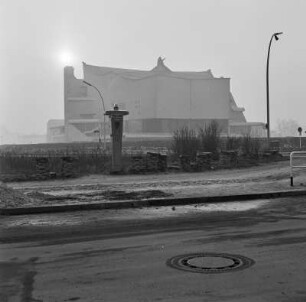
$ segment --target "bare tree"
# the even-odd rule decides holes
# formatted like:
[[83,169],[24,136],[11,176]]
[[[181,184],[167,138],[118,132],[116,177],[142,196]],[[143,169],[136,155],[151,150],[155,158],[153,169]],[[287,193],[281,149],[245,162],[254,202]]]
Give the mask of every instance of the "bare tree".
[[279,119],[277,122],[277,127],[276,131],[277,136],[282,136],[280,137],[289,136],[295,136],[297,135],[298,127],[300,126],[297,121],[296,121],[292,119]]

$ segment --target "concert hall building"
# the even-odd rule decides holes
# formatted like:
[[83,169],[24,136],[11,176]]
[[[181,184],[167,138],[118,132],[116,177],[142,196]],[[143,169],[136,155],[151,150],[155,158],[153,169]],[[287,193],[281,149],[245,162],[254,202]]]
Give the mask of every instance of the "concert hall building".
[[[118,104],[120,109],[129,111],[129,115],[125,116],[124,129],[124,137],[170,137],[176,129],[186,126],[195,129],[206,125],[213,120],[218,121],[223,135],[239,135],[248,134],[260,137],[264,132],[264,123],[248,123],[244,115],[244,108],[237,106],[230,89],[230,78],[215,78],[210,70],[197,72],[173,71],[164,64],[164,59],[158,58],[157,64],[152,70],[140,70],[95,66],[83,63],[84,79],[76,79],[73,67],[68,66],[64,68],[64,115],[65,119],[61,129],[64,127],[64,135],[62,140],[67,142],[78,141],[95,141],[103,134],[104,128],[108,137],[110,132],[108,117],[106,117],[106,125],[103,124],[104,117],[103,102],[106,110],[112,109],[114,104]],[[57,133],[55,127],[47,131],[52,142],[52,129]],[[83,80],[94,86],[90,87]]]

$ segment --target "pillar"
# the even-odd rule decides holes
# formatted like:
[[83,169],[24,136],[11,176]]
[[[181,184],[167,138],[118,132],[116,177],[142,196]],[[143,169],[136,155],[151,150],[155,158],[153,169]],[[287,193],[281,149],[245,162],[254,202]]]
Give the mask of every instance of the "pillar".
[[122,145],[123,123],[123,116],[129,114],[129,112],[124,110],[119,110],[118,105],[115,104],[113,110],[109,110],[104,114],[109,116],[111,120],[111,126],[112,148],[112,172],[117,173],[115,172],[120,172],[122,169],[121,156],[122,158]]

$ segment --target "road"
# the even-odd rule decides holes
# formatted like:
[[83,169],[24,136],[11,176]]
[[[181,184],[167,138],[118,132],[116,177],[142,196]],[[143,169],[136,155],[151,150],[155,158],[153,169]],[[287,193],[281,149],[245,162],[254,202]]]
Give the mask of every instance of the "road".
[[[190,206],[97,211],[1,217],[0,227],[1,259],[0,265],[1,275],[0,301],[9,302],[112,301],[270,301],[306,301],[306,197],[247,201],[246,202]],[[176,269],[166,265],[167,260],[175,256],[189,253],[226,253],[245,256],[254,260],[255,264],[247,269],[212,274],[196,273]]]

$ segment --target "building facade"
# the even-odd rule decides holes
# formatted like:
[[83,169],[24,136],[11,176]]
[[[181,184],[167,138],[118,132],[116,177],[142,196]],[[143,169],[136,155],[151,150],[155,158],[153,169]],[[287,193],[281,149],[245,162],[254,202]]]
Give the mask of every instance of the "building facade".
[[[106,110],[112,109],[113,104],[118,104],[120,109],[129,110],[129,115],[125,118],[124,131],[126,136],[171,136],[175,130],[185,126],[192,128],[205,127],[210,121],[215,120],[220,124],[223,135],[249,133],[252,127],[262,128],[263,123],[247,123],[244,114],[244,108],[238,107],[230,90],[230,78],[215,78],[210,70],[199,72],[179,72],[170,70],[164,63],[163,58],[158,58],[157,65],[152,69],[147,71],[94,66],[83,63],[84,79],[76,79],[73,67],[64,67],[64,105],[65,119],[64,124],[66,141],[91,141],[99,139],[105,130],[108,136],[110,131],[108,122],[104,124],[104,118],[103,101]],[[96,89],[85,84],[83,80],[93,85],[101,92],[101,97]]]

